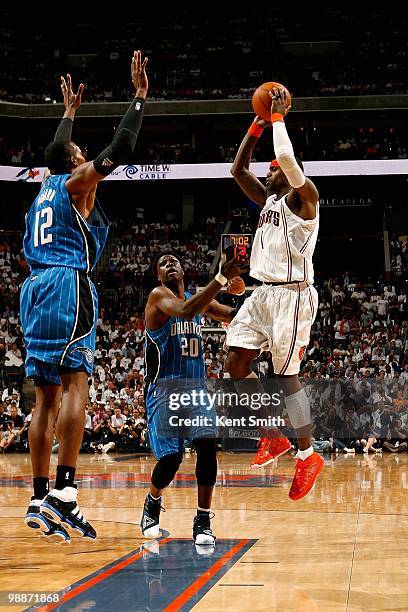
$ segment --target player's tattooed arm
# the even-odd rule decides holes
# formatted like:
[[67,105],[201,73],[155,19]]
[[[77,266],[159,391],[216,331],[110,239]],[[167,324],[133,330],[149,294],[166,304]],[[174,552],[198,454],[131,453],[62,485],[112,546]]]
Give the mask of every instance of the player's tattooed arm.
[[[256,137],[248,133],[244,136],[231,168],[231,173],[243,192],[253,201],[263,207],[266,201],[266,188],[263,184],[249,169],[250,162],[253,150],[257,141]],[[256,115],[254,122],[261,127],[265,127],[267,123]]]

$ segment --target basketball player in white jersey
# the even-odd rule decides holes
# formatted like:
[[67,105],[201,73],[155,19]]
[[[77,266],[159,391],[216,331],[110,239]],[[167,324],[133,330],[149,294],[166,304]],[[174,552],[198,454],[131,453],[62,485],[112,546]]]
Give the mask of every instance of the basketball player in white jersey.
[[[257,116],[243,139],[231,169],[232,174],[244,193],[262,208],[253,246],[250,264],[250,275],[264,283],[253,291],[229,326],[226,342],[229,348],[226,367],[233,379],[257,378],[250,365],[262,348],[271,351],[274,371],[284,392],[287,411],[298,440],[299,449],[293,482],[289,494],[290,499],[297,500],[308,494],[324,464],[322,457],[313,451],[311,436],[311,422],[309,401],[298,377],[302,358],[309,341],[311,327],[315,317],[319,299],[313,285],[313,269],[312,258],[317,239],[319,223],[318,191],[312,181],[304,176],[302,163],[295,158],[292,145],[285,127],[284,118],[288,110],[284,89],[272,89],[271,121],[276,160],[272,161],[266,179],[266,187],[249,169],[250,159],[257,140],[268,123]],[[289,450],[292,444],[277,431],[267,437],[261,437],[258,451],[250,467],[262,467]]]

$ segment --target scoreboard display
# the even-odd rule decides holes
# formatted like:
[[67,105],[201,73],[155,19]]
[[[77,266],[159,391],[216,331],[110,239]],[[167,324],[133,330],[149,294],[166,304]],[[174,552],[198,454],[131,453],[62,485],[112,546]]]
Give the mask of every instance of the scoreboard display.
[[237,257],[239,265],[249,261],[253,242],[253,234],[222,234],[221,247],[221,260],[224,261]]

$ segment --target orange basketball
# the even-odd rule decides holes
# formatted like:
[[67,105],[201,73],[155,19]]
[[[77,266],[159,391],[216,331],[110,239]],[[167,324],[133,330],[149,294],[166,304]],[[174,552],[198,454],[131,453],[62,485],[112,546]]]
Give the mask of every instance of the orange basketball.
[[235,295],[242,295],[245,291],[245,287],[246,289],[245,283],[241,277],[239,276],[238,276],[228,281],[227,288],[227,293]]
[[258,116],[267,121],[270,122],[271,114],[271,105],[272,101],[269,92],[274,88],[285,88],[287,105],[288,109],[285,114],[288,112],[292,102],[291,95],[287,88],[283,85],[277,82],[266,82],[259,86],[255,91],[252,97],[252,106],[254,111]]

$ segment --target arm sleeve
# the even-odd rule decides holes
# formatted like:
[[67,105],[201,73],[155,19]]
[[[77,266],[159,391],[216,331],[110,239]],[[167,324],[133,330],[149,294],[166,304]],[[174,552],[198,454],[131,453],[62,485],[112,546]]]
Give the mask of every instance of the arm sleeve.
[[69,118],[63,118],[60,122],[55,134],[54,138],[54,142],[61,142],[66,143],[72,141],[72,134],[73,120]]
[[275,121],[273,124],[273,138],[275,155],[279,165],[287,178],[291,187],[296,188],[302,187],[306,181],[304,173],[297,163],[294,153],[292,144],[287,133],[286,127],[283,121]]
[[116,131],[113,139],[110,145],[103,150],[95,159],[93,163],[95,170],[101,175],[106,176],[115,168],[119,165],[126,162],[129,155],[133,152],[142,123],[145,99],[136,97],[132,101],[127,111],[121,121]]

